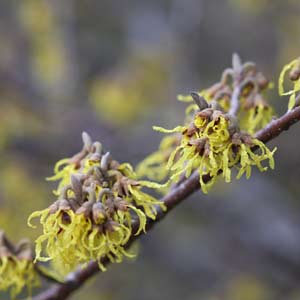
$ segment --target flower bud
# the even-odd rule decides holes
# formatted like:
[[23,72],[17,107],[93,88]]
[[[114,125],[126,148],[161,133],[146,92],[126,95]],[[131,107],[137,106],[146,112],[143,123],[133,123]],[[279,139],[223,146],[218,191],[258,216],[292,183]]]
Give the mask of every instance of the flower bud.
[[72,190],[74,191],[75,197],[76,199],[81,200],[82,198],[82,183],[81,183],[79,178],[76,175],[72,174],[71,177],[71,182]]
[[84,149],[88,151],[89,152],[91,151],[92,145],[92,140],[89,134],[85,132],[82,133],[82,138],[84,146]]
[[95,223],[96,224],[103,224],[107,217],[104,206],[101,202],[97,202],[93,204],[92,208],[92,212],[93,220]]
[[109,166],[109,164],[111,161],[111,156],[109,152],[106,153],[102,156],[100,165],[102,170],[105,171],[107,171]]
[[260,72],[256,74],[256,79],[260,89],[262,90],[268,87],[269,83],[269,80]]
[[115,197],[114,204],[115,206],[118,210],[123,211],[127,211],[128,209],[128,202],[119,197],[117,197],[116,199]]
[[92,207],[94,203],[94,202],[89,200],[89,201],[84,202],[76,211],[75,213],[78,214],[82,214],[87,218],[89,217],[92,211]]
[[199,107],[200,111],[204,109],[208,108],[208,104],[204,98],[199,95],[199,94],[195,92],[191,92],[191,95],[194,101],[197,105]]
[[289,72],[289,79],[293,81],[295,81],[299,79],[300,75],[300,68],[298,67],[294,68]]
[[66,211],[71,209],[71,207],[69,201],[65,199],[59,199],[58,201],[57,199],[58,208],[63,211]]
[[108,220],[104,225],[106,231],[110,232],[114,232],[119,226],[120,225],[116,222],[112,220]]

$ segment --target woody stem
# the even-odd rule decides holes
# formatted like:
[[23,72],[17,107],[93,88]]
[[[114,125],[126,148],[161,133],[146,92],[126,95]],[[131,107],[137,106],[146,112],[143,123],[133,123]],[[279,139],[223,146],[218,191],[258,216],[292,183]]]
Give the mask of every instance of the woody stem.
[[[97,273],[102,272],[98,267],[98,263],[92,260],[85,268],[79,268],[75,271],[71,273],[65,278],[65,282],[61,284],[52,284],[50,287],[33,298],[33,300],[63,300],[70,296],[73,292],[82,287],[87,280]],[[190,177],[177,186],[170,190],[168,194],[160,200],[167,206],[167,211],[163,211],[160,207],[157,208],[157,216],[156,220],[148,220],[147,225],[147,229],[149,230],[169,213],[174,208],[189,196],[200,188],[199,180],[199,176],[197,172],[194,172]],[[265,143],[280,135],[284,131],[289,129],[289,128],[300,120],[300,107],[295,107],[295,108],[287,112],[279,118],[270,122],[266,127],[256,133],[255,138],[256,138]],[[127,248],[137,239],[141,236],[142,232],[138,237],[133,235],[126,246]],[[102,260],[103,265],[108,265],[110,262],[106,256]],[[133,232],[139,227],[137,222],[133,224]],[[211,178],[206,175],[203,179],[204,182],[208,182]],[[231,109],[234,113],[236,110],[236,105],[235,109]]]

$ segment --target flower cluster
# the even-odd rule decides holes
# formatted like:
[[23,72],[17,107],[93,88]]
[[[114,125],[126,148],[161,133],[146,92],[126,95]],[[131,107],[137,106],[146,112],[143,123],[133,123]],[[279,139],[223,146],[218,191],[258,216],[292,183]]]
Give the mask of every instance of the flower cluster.
[[[137,167],[138,175],[160,180],[170,176],[170,182],[174,184],[183,173],[187,178],[193,170],[198,169],[200,174],[200,180],[204,193],[215,181],[218,174],[222,173],[226,181],[231,181],[231,167],[238,168],[238,179],[245,173],[249,178],[251,170],[251,166],[255,165],[262,171],[267,169],[261,165],[262,160],[269,159],[271,168],[274,164],[272,152],[262,143],[251,135],[269,123],[273,116],[273,109],[267,102],[264,97],[265,92],[272,86],[263,74],[259,71],[254,63],[250,62],[242,63],[239,57],[234,53],[231,68],[227,68],[223,73],[220,81],[208,88],[197,93],[192,93],[187,96],[179,95],[178,100],[186,102],[194,102],[187,107],[184,125],[168,131],[158,127],[153,128],[170,134],[162,140],[159,149],[144,160]],[[207,185],[203,180],[202,175],[207,175],[211,177]],[[252,151],[259,149],[256,154]]]
[[21,240],[16,246],[11,243],[6,237],[3,231],[0,231],[0,290],[6,290],[10,289],[11,297],[14,298],[21,292],[24,287],[27,287],[29,293],[31,293],[31,289],[38,284],[38,277],[33,264],[33,259],[31,251],[28,240]]
[[[182,135],[180,145],[176,147],[170,155],[168,160],[167,167],[171,173],[171,180],[177,181],[183,173],[188,178],[193,170],[198,170],[200,177],[200,182],[203,192],[207,193],[209,188],[214,184],[219,174],[222,174],[226,182],[231,182],[231,168],[234,167],[238,170],[237,178],[240,178],[245,172],[247,179],[251,174],[251,170],[252,166],[257,166],[260,171],[264,171],[268,168],[262,165],[263,160],[269,160],[269,166],[274,169],[274,162],[273,155],[275,150],[271,151],[260,141],[256,139],[249,134],[241,131],[238,126],[236,118],[222,111],[222,109],[213,102],[209,105],[202,98],[200,108],[190,123],[184,126],[179,126],[171,130],[167,130],[160,127],[154,127],[154,129],[165,133],[179,132]],[[204,181],[204,176],[209,176],[209,182]],[[257,153],[253,152],[257,149]]]
[[[71,158],[62,160],[57,163],[54,170],[55,175],[48,180],[59,180],[58,188],[55,192],[59,199],[44,210],[32,213],[28,220],[29,226],[32,218],[39,217],[43,228],[43,233],[36,241],[36,260],[43,261],[52,260],[55,267],[62,273],[72,270],[79,262],[83,264],[91,260],[97,260],[100,268],[106,270],[100,259],[107,256],[111,262],[121,262],[124,256],[132,256],[124,249],[132,234],[138,234],[145,230],[146,218],[156,219],[156,204],[165,209],[163,203],[146,193],[142,191],[142,187],[157,188],[161,185],[146,181],[138,181],[131,166],[127,163],[121,164],[111,158],[110,152],[104,152],[101,143],[92,141],[88,134],[83,133],[83,149]],[[134,221],[138,228],[133,228]]]
[[[299,105],[299,101],[300,81],[300,57],[287,64],[284,67],[281,73],[280,72],[278,87],[280,96],[286,95],[290,96],[289,100],[288,109],[290,110],[295,107],[293,106]],[[284,83],[285,79],[287,72],[289,80],[292,82],[292,87],[287,91],[284,90]]]
[[[224,70],[221,77],[220,81],[214,84],[210,87],[199,92],[200,96],[204,97],[207,102],[210,103],[216,101],[225,112],[229,112],[232,100],[234,97],[238,98],[239,105],[238,109],[235,113],[238,117],[240,121],[240,128],[252,134],[269,123],[274,113],[273,109],[266,100],[264,95],[266,91],[272,87],[272,86],[262,72],[258,71],[257,66],[252,62],[247,62],[242,65],[240,58],[234,53],[233,58],[232,67]],[[187,96],[179,95],[178,100],[192,103],[193,99],[190,95]],[[187,112],[189,112],[197,109],[196,105],[192,105],[187,108]]]

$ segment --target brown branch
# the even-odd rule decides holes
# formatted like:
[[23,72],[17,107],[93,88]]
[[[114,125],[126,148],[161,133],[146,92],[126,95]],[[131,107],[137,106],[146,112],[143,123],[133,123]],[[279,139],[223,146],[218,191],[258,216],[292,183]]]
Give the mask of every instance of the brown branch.
[[[33,300],[64,300],[71,294],[78,289],[91,277],[100,271],[97,262],[92,261],[84,268],[80,268],[66,276],[66,281],[62,284],[55,284],[50,287],[33,298]],[[173,208],[186,199],[194,192],[200,188],[199,181],[199,176],[197,172],[194,172],[189,178],[173,189],[165,196],[161,199],[165,204],[167,208],[167,212],[163,212],[160,208],[157,208],[157,219],[154,221],[148,221],[147,226],[148,231],[155,224],[166,216]],[[265,128],[256,133],[255,137],[265,143],[273,139],[289,128],[291,126],[300,120],[300,107],[297,107],[289,111],[279,118],[270,122]],[[126,248],[130,247],[133,241],[140,237],[133,235],[126,246]],[[102,259],[102,263],[105,265],[109,264],[109,260],[106,257]],[[204,182],[208,182],[211,178],[205,175]],[[138,224],[136,222],[133,226],[133,230],[137,229]]]

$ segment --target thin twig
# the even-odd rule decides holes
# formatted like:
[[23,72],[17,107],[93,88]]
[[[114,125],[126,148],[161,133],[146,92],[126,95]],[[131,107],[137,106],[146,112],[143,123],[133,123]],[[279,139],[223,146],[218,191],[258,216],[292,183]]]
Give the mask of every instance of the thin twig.
[[243,68],[240,57],[237,53],[234,53],[232,59],[232,66],[233,76],[232,74],[233,80],[233,90],[230,102],[230,109],[228,113],[229,114],[233,116],[237,116],[238,110],[239,112],[240,102],[241,84]]
[[[55,284],[50,287],[33,298],[33,300],[64,300],[71,294],[82,286],[85,282],[87,280],[97,273],[102,271],[98,267],[98,263],[92,260],[86,267],[77,269],[77,270],[71,273],[66,277],[66,281],[62,284]],[[199,176],[197,172],[194,172],[189,178],[173,189],[165,196],[161,199],[168,208],[165,212],[158,208],[157,213],[157,219],[154,221],[149,221],[147,224],[147,230],[151,229],[155,224],[166,216],[170,211],[194,192],[200,188],[199,181]],[[300,107],[297,107],[289,111],[279,118],[270,122],[265,128],[256,133],[255,137],[265,143],[273,139],[289,128],[291,126],[300,120]],[[134,234],[126,246],[128,248],[139,236],[134,236]],[[103,265],[108,265],[110,262],[105,256],[102,260]],[[204,177],[204,182],[208,182],[210,179],[209,175]],[[137,223],[135,223],[132,229],[136,229]]]
[[229,114],[233,116],[237,116],[238,110],[239,112],[240,102],[240,95],[241,91],[240,90],[240,86],[238,82],[234,83],[234,87],[235,85],[231,98],[231,107],[228,113]]

